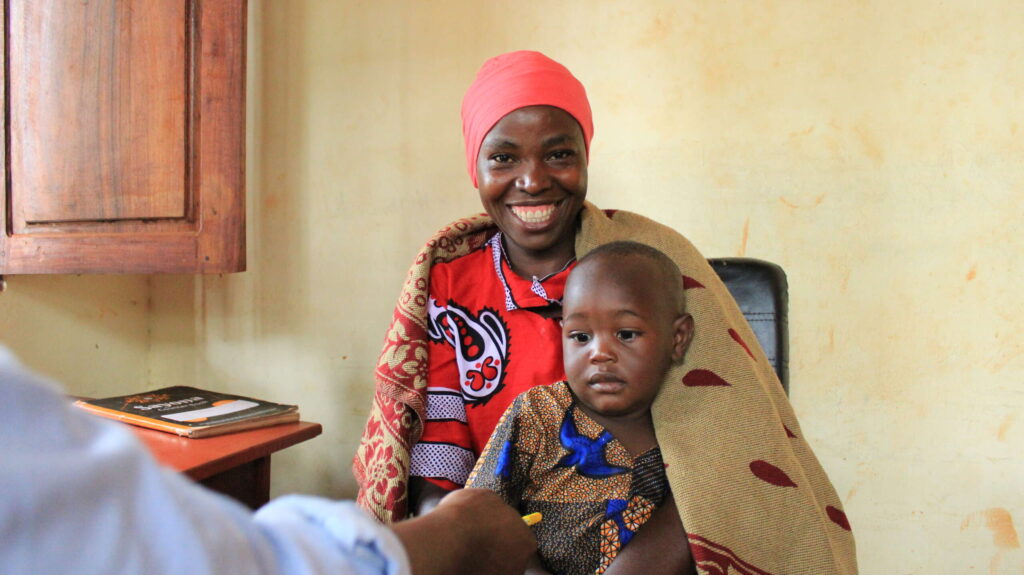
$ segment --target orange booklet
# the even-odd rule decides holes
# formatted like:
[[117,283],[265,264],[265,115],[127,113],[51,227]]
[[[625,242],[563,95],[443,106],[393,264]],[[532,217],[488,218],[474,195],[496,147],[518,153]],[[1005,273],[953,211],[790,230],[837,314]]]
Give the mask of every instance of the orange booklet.
[[137,394],[90,400],[77,400],[74,405],[94,414],[132,424],[192,438],[201,438],[248,429],[298,421],[299,415],[297,406],[274,403],[247,397],[214,392],[186,386],[174,386]]

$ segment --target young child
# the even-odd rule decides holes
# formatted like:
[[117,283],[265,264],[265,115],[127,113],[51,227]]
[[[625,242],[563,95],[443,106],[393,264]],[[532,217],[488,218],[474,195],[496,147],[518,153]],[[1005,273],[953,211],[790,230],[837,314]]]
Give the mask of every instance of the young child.
[[492,489],[524,514],[540,512],[544,519],[534,527],[541,564],[551,573],[582,574],[602,573],[668,494],[668,485],[649,410],[672,363],[682,360],[693,333],[693,319],[685,310],[681,275],[675,263],[658,250],[635,242],[614,242],[595,249],[580,260],[568,278],[563,298],[563,357],[568,381],[533,388],[521,394],[503,415],[470,476],[467,486]]

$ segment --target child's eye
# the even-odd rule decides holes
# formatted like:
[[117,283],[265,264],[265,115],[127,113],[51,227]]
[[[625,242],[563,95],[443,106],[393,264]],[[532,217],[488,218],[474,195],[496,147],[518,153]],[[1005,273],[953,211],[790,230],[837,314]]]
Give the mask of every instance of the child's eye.
[[624,329],[617,332],[617,336],[621,341],[625,342],[629,342],[633,341],[640,336],[641,331],[635,330]]
[[576,343],[580,344],[584,344],[588,343],[591,339],[591,335],[588,333],[579,332],[569,333],[569,339]]

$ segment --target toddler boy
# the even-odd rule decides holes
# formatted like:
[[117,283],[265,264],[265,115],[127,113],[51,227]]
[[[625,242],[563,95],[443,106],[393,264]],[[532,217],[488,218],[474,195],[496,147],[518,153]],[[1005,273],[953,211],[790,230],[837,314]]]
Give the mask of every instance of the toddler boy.
[[524,514],[540,512],[544,519],[535,527],[540,561],[549,572],[571,574],[602,573],[666,497],[669,488],[655,434],[650,409],[669,367],[683,359],[693,333],[693,318],[686,312],[681,275],[673,261],[658,250],[635,242],[617,242],[600,246],[581,259],[568,277],[563,300],[563,356],[567,381],[533,388],[520,395],[504,414],[470,476],[467,486],[492,489]]

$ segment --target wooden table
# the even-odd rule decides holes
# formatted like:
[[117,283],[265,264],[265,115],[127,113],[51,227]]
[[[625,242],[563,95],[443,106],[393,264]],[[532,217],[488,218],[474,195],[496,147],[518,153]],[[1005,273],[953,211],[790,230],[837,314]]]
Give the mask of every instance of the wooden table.
[[255,509],[269,501],[270,477],[270,458],[271,454],[319,435],[322,431],[321,424],[309,422],[296,422],[199,439],[190,439],[163,432],[132,426],[133,430],[148,447],[158,461],[183,473],[192,479],[214,490],[230,496]]

